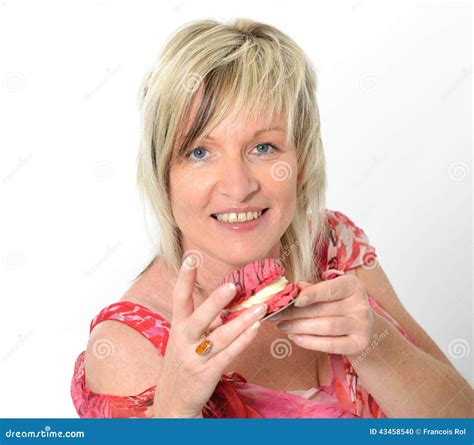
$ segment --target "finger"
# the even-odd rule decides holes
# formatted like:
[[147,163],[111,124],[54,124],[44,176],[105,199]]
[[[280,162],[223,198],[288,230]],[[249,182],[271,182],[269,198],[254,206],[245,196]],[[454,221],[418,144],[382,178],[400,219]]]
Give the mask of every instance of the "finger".
[[237,317],[229,322],[224,324],[220,327],[211,333],[209,337],[218,344],[221,350],[231,343],[243,332],[259,319],[263,318],[267,309],[267,304],[258,304],[258,305],[248,308]]
[[193,341],[201,336],[206,331],[210,329],[210,326],[220,314],[223,308],[229,304],[235,296],[236,290],[234,283],[226,283],[215,290],[209,296],[194,312],[190,318],[186,331],[189,340]]
[[303,307],[316,302],[329,301],[334,301],[350,297],[355,291],[359,289],[359,279],[351,275],[342,275],[331,280],[323,281],[314,285],[304,288],[299,294],[295,303],[295,307]]
[[192,296],[196,277],[196,267],[191,266],[189,260],[185,258],[179,271],[173,294],[173,323],[182,322],[191,316],[194,310],[194,305]]
[[[226,347],[221,350],[208,361],[208,365],[221,374],[233,360],[235,360],[253,341],[257,333],[260,326],[259,320],[251,320],[250,326],[238,335],[235,340],[229,343]],[[240,316],[230,322],[225,324],[221,329],[230,325],[242,317]]]
[[346,316],[335,316],[333,317],[325,317],[309,319],[292,320],[288,322],[278,323],[277,328],[286,333],[302,334],[306,334],[322,336],[338,336],[351,334],[357,332],[357,324],[354,318]]
[[222,320],[220,317],[221,316],[217,316],[209,326],[208,330],[211,331],[213,331],[219,327],[223,325]]
[[312,286],[312,284],[307,282],[299,282],[295,283],[298,288],[300,292],[307,287]]
[[306,349],[336,354],[347,354],[354,349],[352,345],[353,343],[350,335],[334,337],[322,336],[320,337],[312,335],[297,335],[289,334],[288,338],[299,346]]
[[302,307],[296,307],[292,306],[267,319],[268,321],[277,322],[296,319],[321,317],[336,316],[342,316],[350,313],[352,309],[352,302],[348,299],[343,299],[343,300],[320,302],[314,303],[308,306]]

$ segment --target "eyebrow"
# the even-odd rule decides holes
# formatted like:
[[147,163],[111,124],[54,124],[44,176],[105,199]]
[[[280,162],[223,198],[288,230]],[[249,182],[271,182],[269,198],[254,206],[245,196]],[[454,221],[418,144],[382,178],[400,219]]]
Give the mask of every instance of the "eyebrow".
[[[255,132],[253,136],[254,137],[255,137],[261,134],[268,132],[276,131],[280,131],[284,132],[285,131],[283,128],[279,127],[272,127],[270,128],[262,129]],[[214,140],[215,139],[209,136],[204,136],[203,139],[212,140]]]

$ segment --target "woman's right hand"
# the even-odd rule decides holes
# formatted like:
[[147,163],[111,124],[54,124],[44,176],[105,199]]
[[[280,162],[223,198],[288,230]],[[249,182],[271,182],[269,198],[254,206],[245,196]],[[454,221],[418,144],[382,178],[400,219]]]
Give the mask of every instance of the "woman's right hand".
[[[260,304],[250,308],[234,319],[225,324],[221,324],[212,330],[212,326],[222,310],[235,296],[235,287],[232,283],[219,286],[195,311],[192,295],[196,277],[196,268],[186,264],[189,259],[185,259],[179,273],[173,294],[173,312],[171,326],[163,364],[156,387],[154,403],[154,417],[202,417],[202,409],[212,395],[225,369],[253,340],[260,324],[258,321],[266,314],[266,304]],[[195,350],[197,346],[205,337],[214,343],[209,354],[202,356],[197,354]],[[210,333],[204,337],[205,332]]]

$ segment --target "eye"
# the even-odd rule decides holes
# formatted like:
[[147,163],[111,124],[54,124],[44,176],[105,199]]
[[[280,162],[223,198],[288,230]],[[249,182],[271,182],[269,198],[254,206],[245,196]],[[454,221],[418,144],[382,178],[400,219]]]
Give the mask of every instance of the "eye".
[[[258,151],[259,154],[263,156],[265,156],[273,154],[279,150],[273,145],[269,143],[261,143],[263,144],[258,144],[255,148],[256,150],[261,149],[265,151]],[[267,149],[271,147],[271,151]]]
[[[207,149],[203,147],[198,147],[191,150],[186,154],[186,158],[190,159],[192,163],[193,162],[203,162],[207,161],[208,158],[203,157],[207,151]],[[193,158],[192,157],[193,153],[197,157]]]

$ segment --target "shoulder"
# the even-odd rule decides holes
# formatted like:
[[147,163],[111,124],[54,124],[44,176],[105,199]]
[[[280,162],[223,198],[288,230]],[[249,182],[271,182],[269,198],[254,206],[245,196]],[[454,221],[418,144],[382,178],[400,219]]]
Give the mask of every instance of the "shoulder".
[[353,234],[355,237],[359,238],[359,241],[368,241],[367,236],[362,228],[357,225],[348,215],[340,211],[336,210],[325,209],[325,214],[326,214],[328,223],[330,228],[334,230],[340,237],[349,233]]
[[366,233],[363,229],[344,213],[336,210],[325,209],[327,220],[329,233],[328,254],[328,269],[336,269],[346,271],[363,266],[369,268],[376,262],[377,253],[375,248],[371,243]]
[[120,300],[102,309],[91,322],[89,339],[84,358],[87,386],[91,391],[116,395],[135,395],[155,385],[163,360],[169,335],[172,306],[169,299],[165,298],[169,293],[160,262],[155,261],[152,267],[142,274]]
[[160,316],[153,316],[151,311],[132,311],[132,306],[140,310],[141,306],[131,304],[124,306],[130,310],[122,310],[124,302],[120,302],[103,309],[94,319],[91,324],[91,331],[85,352],[84,361],[87,387],[93,392],[121,396],[137,395],[156,384],[157,379],[163,360],[162,349],[165,331],[168,327],[160,323]]

